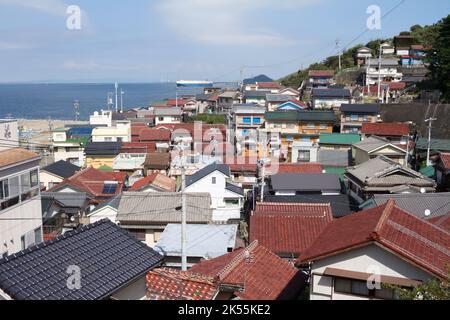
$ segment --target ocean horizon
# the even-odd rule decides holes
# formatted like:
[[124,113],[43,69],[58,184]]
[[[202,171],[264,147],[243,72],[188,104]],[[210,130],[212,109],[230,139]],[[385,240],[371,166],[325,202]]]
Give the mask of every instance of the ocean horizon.
[[[35,119],[44,119],[75,120],[74,100],[79,100],[79,120],[89,120],[89,115],[96,111],[108,109],[107,100],[109,92],[114,93],[114,83],[96,83],[0,83],[0,118]],[[120,90],[124,91],[123,100],[124,110],[139,107],[148,107],[153,103],[176,97],[176,82],[152,83],[137,83],[119,83],[119,94],[118,99],[120,108]],[[189,91],[183,90],[178,94],[196,94],[199,90]]]

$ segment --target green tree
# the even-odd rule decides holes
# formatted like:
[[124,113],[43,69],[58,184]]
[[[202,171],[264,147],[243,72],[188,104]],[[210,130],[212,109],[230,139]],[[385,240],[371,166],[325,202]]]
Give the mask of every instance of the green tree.
[[430,64],[430,69],[432,77],[432,82],[434,86],[442,92],[442,99],[446,102],[450,102],[450,15],[443,19],[440,26],[437,38],[434,44],[433,49],[429,56]]
[[413,289],[407,289],[395,286],[384,286],[387,288],[393,289],[397,294],[401,300],[450,300],[450,285],[449,281],[450,275],[447,279],[443,281],[435,280],[423,283],[422,285],[418,286]]

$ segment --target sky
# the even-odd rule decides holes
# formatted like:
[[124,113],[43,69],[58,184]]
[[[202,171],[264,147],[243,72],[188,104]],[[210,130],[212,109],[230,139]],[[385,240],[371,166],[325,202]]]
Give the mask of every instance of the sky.
[[[186,80],[236,81],[240,79],[242,73],[245,78],[264,73],[276,79],[337,53],[336,40],[345,48],[374,39],[393,36],[417,24],[425,25],[434,23],[450,13],[450,2],[440,0],[190,0],[131,0],[125,1],[93,0],[0,0],[0,82],[152,82]],[[372,4],[378,6],[385,17],[381,22],[381,28],[372,30],[367,29],[368,9]],[[67,29],[67,20],[72,17],[66,10],[71,4],[81,8],[80,30]],[[365,31],[359,39],[353,40]]]

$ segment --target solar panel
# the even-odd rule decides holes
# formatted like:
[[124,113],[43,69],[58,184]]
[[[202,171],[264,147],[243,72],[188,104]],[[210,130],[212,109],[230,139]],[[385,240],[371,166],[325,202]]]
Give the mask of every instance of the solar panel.
[[117,190],[118,185],[116,184],[105,183],[103,189],[103,194],[115,194]]

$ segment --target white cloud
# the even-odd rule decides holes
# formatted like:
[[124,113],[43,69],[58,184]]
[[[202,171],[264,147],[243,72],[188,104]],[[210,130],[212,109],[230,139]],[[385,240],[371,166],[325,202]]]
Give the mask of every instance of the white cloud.
[[44,12],[51,14],[58,15],[66,15],[66,10],[68,5],[63,2],[59,0],[0,0],[0,5],[4,5],[17,6],[27,8]]
[[285,10],[293,10],[299,7],[317,3],[322,0],[284,0],[278,1],[266,0],[160,0],[155,7],[165,23],[174,31],[184,38],[196,42],[205,44],[228,45],[287,45],[295,43],[296,41],[276,31],[261,27],[266,24],[266,21],[249,21],[248,13],[250,13],[254,10],[280,10],[280,14]]

